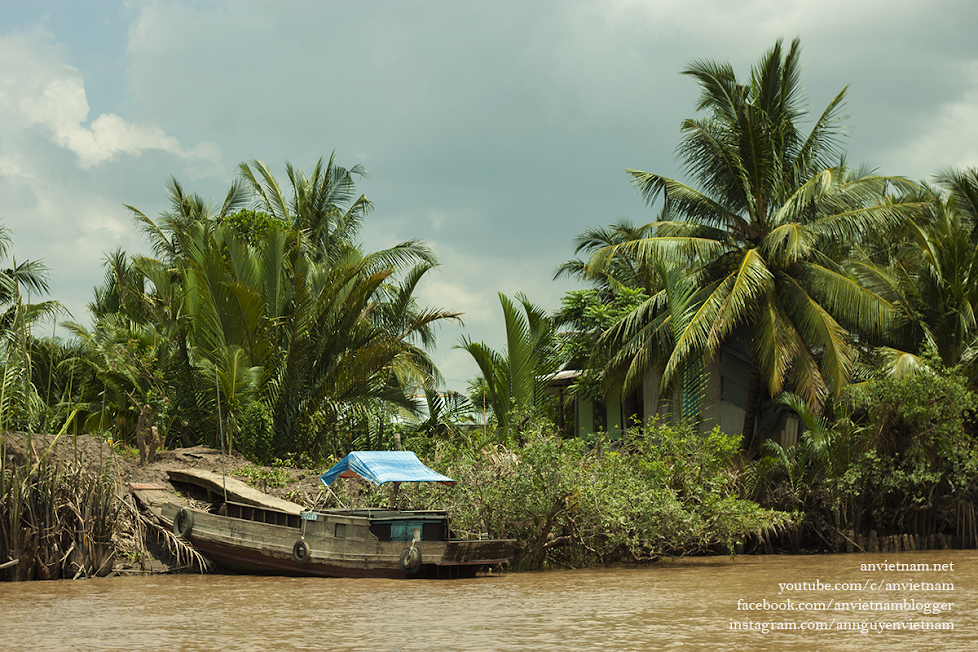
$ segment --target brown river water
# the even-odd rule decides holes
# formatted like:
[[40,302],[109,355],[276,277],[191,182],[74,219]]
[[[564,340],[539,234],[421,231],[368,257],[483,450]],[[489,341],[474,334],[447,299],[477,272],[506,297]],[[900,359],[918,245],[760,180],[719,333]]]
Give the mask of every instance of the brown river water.
[[[180,575],[112,578],[95,580],[0,584],[0,651],[41,650],[236,650],[794,650],[810,652],[823,650],[948,651],[978,650],[978,551],[933,551],[879,555],[775,556],[679,559],[650,567],[512,574],[466,580],[414,581]],[[861,569],[862,564],[914,564],[914,568],[894,566]],[[922,565],[948,564],[940,570],[923,570]]]

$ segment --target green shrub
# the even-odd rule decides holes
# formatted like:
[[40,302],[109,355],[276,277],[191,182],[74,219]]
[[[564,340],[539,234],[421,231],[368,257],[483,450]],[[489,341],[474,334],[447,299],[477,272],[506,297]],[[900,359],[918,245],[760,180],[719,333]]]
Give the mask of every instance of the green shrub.
[[[978,482],[978,446],[974,431],[978,397],[964,377],[952,369],[917,375],[908,378],[880,380],[851,389],[850,396],[856,411],[853,418],[861,420],[869,450],[858,462],[872,500],[868,506],[870,525],[882,533],[932,533],[940,528],[940,522],[953,522],[952,514],[960,501],[974,503],[976,497],[974,488]],[[919,513],[928,514],[928,523],[920,523]]]
[[[682,554],[708,551],[721,543],[733,550],[735,542],[750,534],[783,528],[792,518],[737,497],[738,478],[729,461],[739,448],[739,438],[726,436],[718,430],[703,434],[688,426],[659,425],[629,433],[619,442],[565,440],[553,434],[552,425],[536,421],[522,433],[523,447],[512,443],[476,448],[468,447],[463,439],[436,442],[427,450],[426,463],[457,481],[457,486],[426,485],[402,487],[401,499],[418,509],[449,508],[454,530],[461,535],[518,539],[518,566],[532,569],[555,563],[567,566],[646,560],[660,554]],[[361,488],[358,498],[349,489],[345,499],[386,504],[387,491]]]
[[254,401],[244,410],[242,427],[239,437],[239,445],[241,453],[248,459],[256,463],[266,465],[271,462],[275,449],[274,425],[271,413],[268,407],[262,401]]

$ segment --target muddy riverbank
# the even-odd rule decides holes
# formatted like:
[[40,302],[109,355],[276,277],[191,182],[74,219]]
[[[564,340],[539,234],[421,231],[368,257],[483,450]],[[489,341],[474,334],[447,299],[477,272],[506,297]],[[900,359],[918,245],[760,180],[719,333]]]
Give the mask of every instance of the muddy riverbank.
[[138,452],[112,446],[109,442],[86,434],[57,437],[8,432],[0,435],[4,460],[0,491],[0,580],[52,579],[129,574],[162,573],[194,569],[194,559],[185,548],[139,509],[128,490],[129,483],[151,483],[174,493],[200,496],[190,487],[173,484],[167,471],[190,468],[228,474],[269,494],[310,506],[319,494],[319,475],[315,470],[256,466],[237,453],[222,456],[220,451],[200,446],[159,452],[154,461],[140,464]]

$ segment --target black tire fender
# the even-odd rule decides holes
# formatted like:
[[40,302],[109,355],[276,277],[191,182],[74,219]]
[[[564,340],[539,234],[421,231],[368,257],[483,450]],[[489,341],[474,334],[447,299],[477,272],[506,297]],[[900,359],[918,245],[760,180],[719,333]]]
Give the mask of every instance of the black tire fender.
[[292,556],[294,561],[299,564],[303,564],[307,562],[310,556],[310,548],[308,544],[303,538],[295,542],[292,552]]
[[193,512],[186,508],[181,508],[177,514],[173,522],[173,533],[185,539],[189,537],[194,527],[194,519]]
[[400,566],[401,570],[410,575],[418,572],[421,567],[421,557],[420,550],[414,547],[404,549],[400,558]]

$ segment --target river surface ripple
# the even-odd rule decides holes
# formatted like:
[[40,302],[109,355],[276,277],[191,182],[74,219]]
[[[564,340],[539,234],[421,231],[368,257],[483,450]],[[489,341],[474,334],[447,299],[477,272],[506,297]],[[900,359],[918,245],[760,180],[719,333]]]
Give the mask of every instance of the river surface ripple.
[[[124,577],[94,580],[0,584],[0,651],[165,650],[468,650],[824,650],[949,651],[978,649],[978,551],[933,551],[877,555],[771,556],[679,559],[649,567],[511,574],[470,580],[414,581],[191,575]],[[862,571],[859,565],[885,563],[954,564],[953,571],[931,572],[886,570]],[[936,603],[953,603],[936,614],[922,612]],[[906,629],[873,629],[872,624],[886,623]],[[762,609],[738,609],[738,602],[758,606]],[[799,610],[782,611],[787,599]],[[912,585],[924,582],[945,585],[937,588]],[[912,606],[910,611],[892,609],[895,604]],[[800,584],[797,590],[782,589],[780,585]],[[836,588],[841,584],[860,584],[860,588]],[[832,605],[820,610],[814,603]]]

